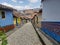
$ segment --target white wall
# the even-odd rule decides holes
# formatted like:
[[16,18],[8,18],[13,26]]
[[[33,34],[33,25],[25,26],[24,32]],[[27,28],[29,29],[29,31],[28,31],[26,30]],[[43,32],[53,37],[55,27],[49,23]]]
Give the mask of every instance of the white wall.
[[43,7],[43,11],[42,15],[43,21],[60,21],[60,0],[46,0],[42,2]]

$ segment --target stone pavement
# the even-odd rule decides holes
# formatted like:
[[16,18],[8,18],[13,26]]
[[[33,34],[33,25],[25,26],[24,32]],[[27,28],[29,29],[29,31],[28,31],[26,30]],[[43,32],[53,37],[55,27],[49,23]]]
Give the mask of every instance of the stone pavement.
[[31,23],[30,22],[26,24],[20,28],[10,35],[9,35],[7,39],[8,39],[8,45],[42,45],[34,29]]

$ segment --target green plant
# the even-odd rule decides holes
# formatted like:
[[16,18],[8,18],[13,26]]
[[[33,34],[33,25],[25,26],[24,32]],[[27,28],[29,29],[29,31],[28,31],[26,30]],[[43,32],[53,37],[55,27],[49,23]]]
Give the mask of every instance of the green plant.
[[1,45],[7,45],[7,38],[6,34],[2,31],[0,31],[0,41],[2,41]]

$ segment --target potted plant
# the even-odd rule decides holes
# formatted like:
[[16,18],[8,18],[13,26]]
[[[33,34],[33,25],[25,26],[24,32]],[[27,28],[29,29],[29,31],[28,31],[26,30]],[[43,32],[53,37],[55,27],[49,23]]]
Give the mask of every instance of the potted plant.
[[[0,45],[7,45],[7,37],[5,33],[6,32],[0,31]],[[0,25],[0,27],[1,27],[1,26]]]

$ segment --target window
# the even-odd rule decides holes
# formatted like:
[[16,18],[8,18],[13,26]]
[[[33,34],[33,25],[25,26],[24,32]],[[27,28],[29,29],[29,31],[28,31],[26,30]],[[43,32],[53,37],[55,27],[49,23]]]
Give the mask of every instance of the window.
[[3,20],[5,17],[5,12],[3,11],[1,12],[2,18]]

